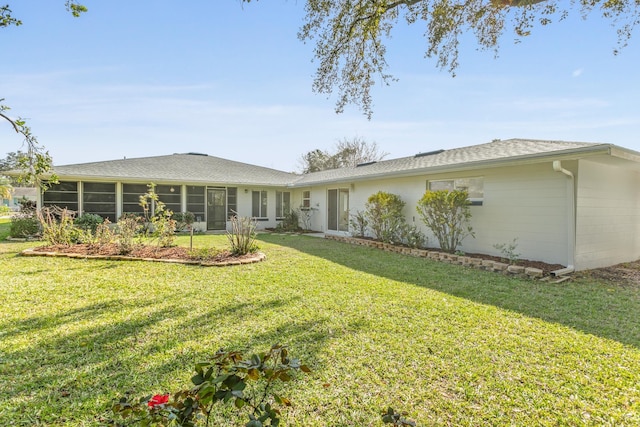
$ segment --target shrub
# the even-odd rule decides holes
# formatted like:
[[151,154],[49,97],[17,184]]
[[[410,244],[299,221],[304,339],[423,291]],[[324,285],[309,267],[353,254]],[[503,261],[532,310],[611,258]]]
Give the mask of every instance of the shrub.
[[369,223],[365,212],[357,210],[355,214],[351,214],[349,222],[350,227],[352,236],[356,237],[365,238],[366,234]]
[[[199,363],[195,365],[195,374],[191,379],[193,388],[170,394],[159,394],[139,399],[137,402],[130,401],[128,397],[123,397],[113,407],[114,414],[127,422],[158,426],[183,426],[208,425],[222,405],[231,404],[239,411],[244,411],[249,421],[244,425],[252,427],[279,425],[281,408],[292,405],[288,399],[277,394],[274,390],[276,384],[292,381],[294,372],[301,371],[307,373],[311,370],[297,360],[289,357],[287,347],[274,344],[268,352],[255,354],[247,359],[240,352],[220,350],[215,354],[211,362]],[[113,425],[124,425],[114,420]],[[230,420],[225,421],[231,425]]]
[[8,215],[12,212],[10,208],[8,206],[4,205],[0,205],[0,215],[3,216]]
[[404,223],[400,230],[400,235],[402,243],[412,248],[421,248],[425,246],[427,240],[426,237],[419,228],[414,225],[409,225]]
[[192,227],[195,220],[195,215],[191,212],[176,212],[172,214],[172,218],[175,222],[175,227],[176,231],[181,231],[185,229],[192,231]]
[[495,244],[492,246],[501,252],[504,258],[508,260],[509,264],[516,264],[518,261],[521,254],[516,252],[518,244],[517,242],[518,238],[514,238],[511,243]]
[[230,218],[231,230],[226,233],[230,244],[232,253],[237,256],[255,252],[258,248],[255,242],[257,222],[253,219],[248,217],[239,217],[236,215]]
[[301,230],[299,223],[299,217],[297,211],[289,211],[284,217],[280,223],[276,226],[276,230],[280,231],[289,232],[296,232]]
[[134,214],[123,214],[119,219],[116,225],[116,234],[115,238],[121,254],[127,254],[131,252],[135,246],[135,239],[141,227],[141,218]]
[[370,196],[365,206],[365,216],[373,233],[375,238],[384,242],[389,243],[399,242],[401,240],[400,235],[401,228],[406,221],[402,213],[405,204],[400,197],[394,194],[381,191]]
[[296,212],[302,224],[302,229],[305,231],[311,231],[311,220],[316,209],[307,207],[296,208]]
[[83,230],[89,231],[91,234],[95,234],[97,227],[105,221],[100,215],[88,213],[85,213],[78,217],[74,221],[74,225],[79,228]]
[[10,225],[9,236],[15,238],[28,238],[39,234],[40,230],[40,223],[34,211],[21,211],[12,216]]
[[453,254],[464,238],[470,235],[474,238],[474,233],[469,223],[471,216],[467,192],[462,190],[457,190],[449,191],[445,190],[431,191],[428,190],[419,201],[416,208],[423,221],[436,237],[442,250]]
[[110,226],[110,222],[108,218],[101,223],[97,226],[92,243],[97,245],[102,246],[108,245],[114,242],[115,238]]
[[49,245],[59,245],[68,246],[77,242],[80,234],[74,226],[74,220],[75,212],[64,208],[60,208],[56,206],[42,208],[37,213],[42,231],[42,237]]
[[172,218],[174,214],[171,210],[167,209],[165,204],[160,200],[155,190],[155,184],[152,183],[148,185],[149,189],[146,194],[140,196],[139,203],[143,210],[146,225],[150,224],[152,227],[144,227],[148,237],[156,237],[158,240],[158,246],[163,247],[168,247],[173,245],[175,240],[176,221]]

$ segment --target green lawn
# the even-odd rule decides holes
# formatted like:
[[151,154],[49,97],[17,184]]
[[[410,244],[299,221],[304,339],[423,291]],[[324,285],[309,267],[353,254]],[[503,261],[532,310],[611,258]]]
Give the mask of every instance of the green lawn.
[[[262,263],[222,268],[206,268],[173,264],[20,257],[18,252],[34,243],[0,242],[0,288],[3,301],[0,310],[0,425],[37,425],[82,426],[99,425],[109,418],[111,401],[129,391],[136,396],[173,391],[188,386],[194,363],[206,359],[220,347],[250,351],[266,350],[273,343],[283,343],[314,372],[287,386],[293,405],[283,416],[287,426],[382,426],[380,412],[388,406],[403,410],[420,425],[640,425],[640,289],[584,280],[560,284],[544,284],[311,237],[261,234],[259,244],[268,259]],[[196,236],[196,246],[225,246],[225,236]],[[0,224],[0,236],[8,226]]]

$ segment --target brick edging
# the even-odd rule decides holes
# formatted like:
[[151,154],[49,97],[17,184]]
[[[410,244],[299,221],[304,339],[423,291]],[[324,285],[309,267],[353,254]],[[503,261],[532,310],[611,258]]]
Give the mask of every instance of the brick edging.
[[425,258],[441,262],[466,266],[489,271],[497,272],[514,276],[526,277],[533,279],[538,279],[544,277],[544,271],[539,268],[510,265],[505,263],[462,255],[458,255],[425,249],[417,249],[400,246],[373,240],[349,237],[330,235],[325,235],[326,239],[357,245],[381,249],[390,252],[399,253],[415,257]]

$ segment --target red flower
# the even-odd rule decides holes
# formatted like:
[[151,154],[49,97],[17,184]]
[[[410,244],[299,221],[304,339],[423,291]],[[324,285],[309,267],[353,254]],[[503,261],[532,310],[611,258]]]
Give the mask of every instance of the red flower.
[[168,403],[169,399],[169,394],[164,394],[166,395],[154,395],[148,402],[148,407],[150,408],[154,408],[155,406],[164,404]]

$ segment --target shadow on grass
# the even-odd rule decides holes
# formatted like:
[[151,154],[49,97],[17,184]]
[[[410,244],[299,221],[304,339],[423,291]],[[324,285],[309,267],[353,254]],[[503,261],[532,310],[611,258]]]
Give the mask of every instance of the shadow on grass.
[[558,284],[516,278],[456,265],[450,265],[430,260],[322,239],[304,236],[260,234],[259,239],[265,242],[284,246],[356,270],[397,281],[431,289],[473,301],[517,312],[527,316],[561,324],[591,334],[640,348],[640,290],[618,287],[614,284],[580,281]]
[[[96,415],[94,421],[101,424],[109,419],[111,403],[128,392],[138,397],[157,392],[177,391],[192,386],[187,380],[174,390],[162,389],[173,377],[191,378],[195,363],[209,359],[220,348],[244,351],[248,354],[258,351],[266,351],[274,344],[285,344],[290,348],[292,356],[312,364],[327,339],[334,338],[326,333],[322,318],[297,322],[291,315],[267,322],[262,320],[287,307],[295,306],[300,297],[274,297],[222,304],[193,313],[189,306],[159,298],[141,302],[116,299],[61,311],[54,315],[35,317],[3,325],[1,339],[18,338],[22,334],[31,337],[26,344],[0,352],[0,374],[4,384],[0,384],[0,418],[7,417],[19,425],[52,424],[61,425],[81,417],[86,421],[87,412]],[[99,399],[109,400],[95,408],[90,408]],[[128,313],[124,318],[116,318],[122,312]],[[36,414],[33,408],[41,408]],[[184,348],[185,341],[191,345]]]

